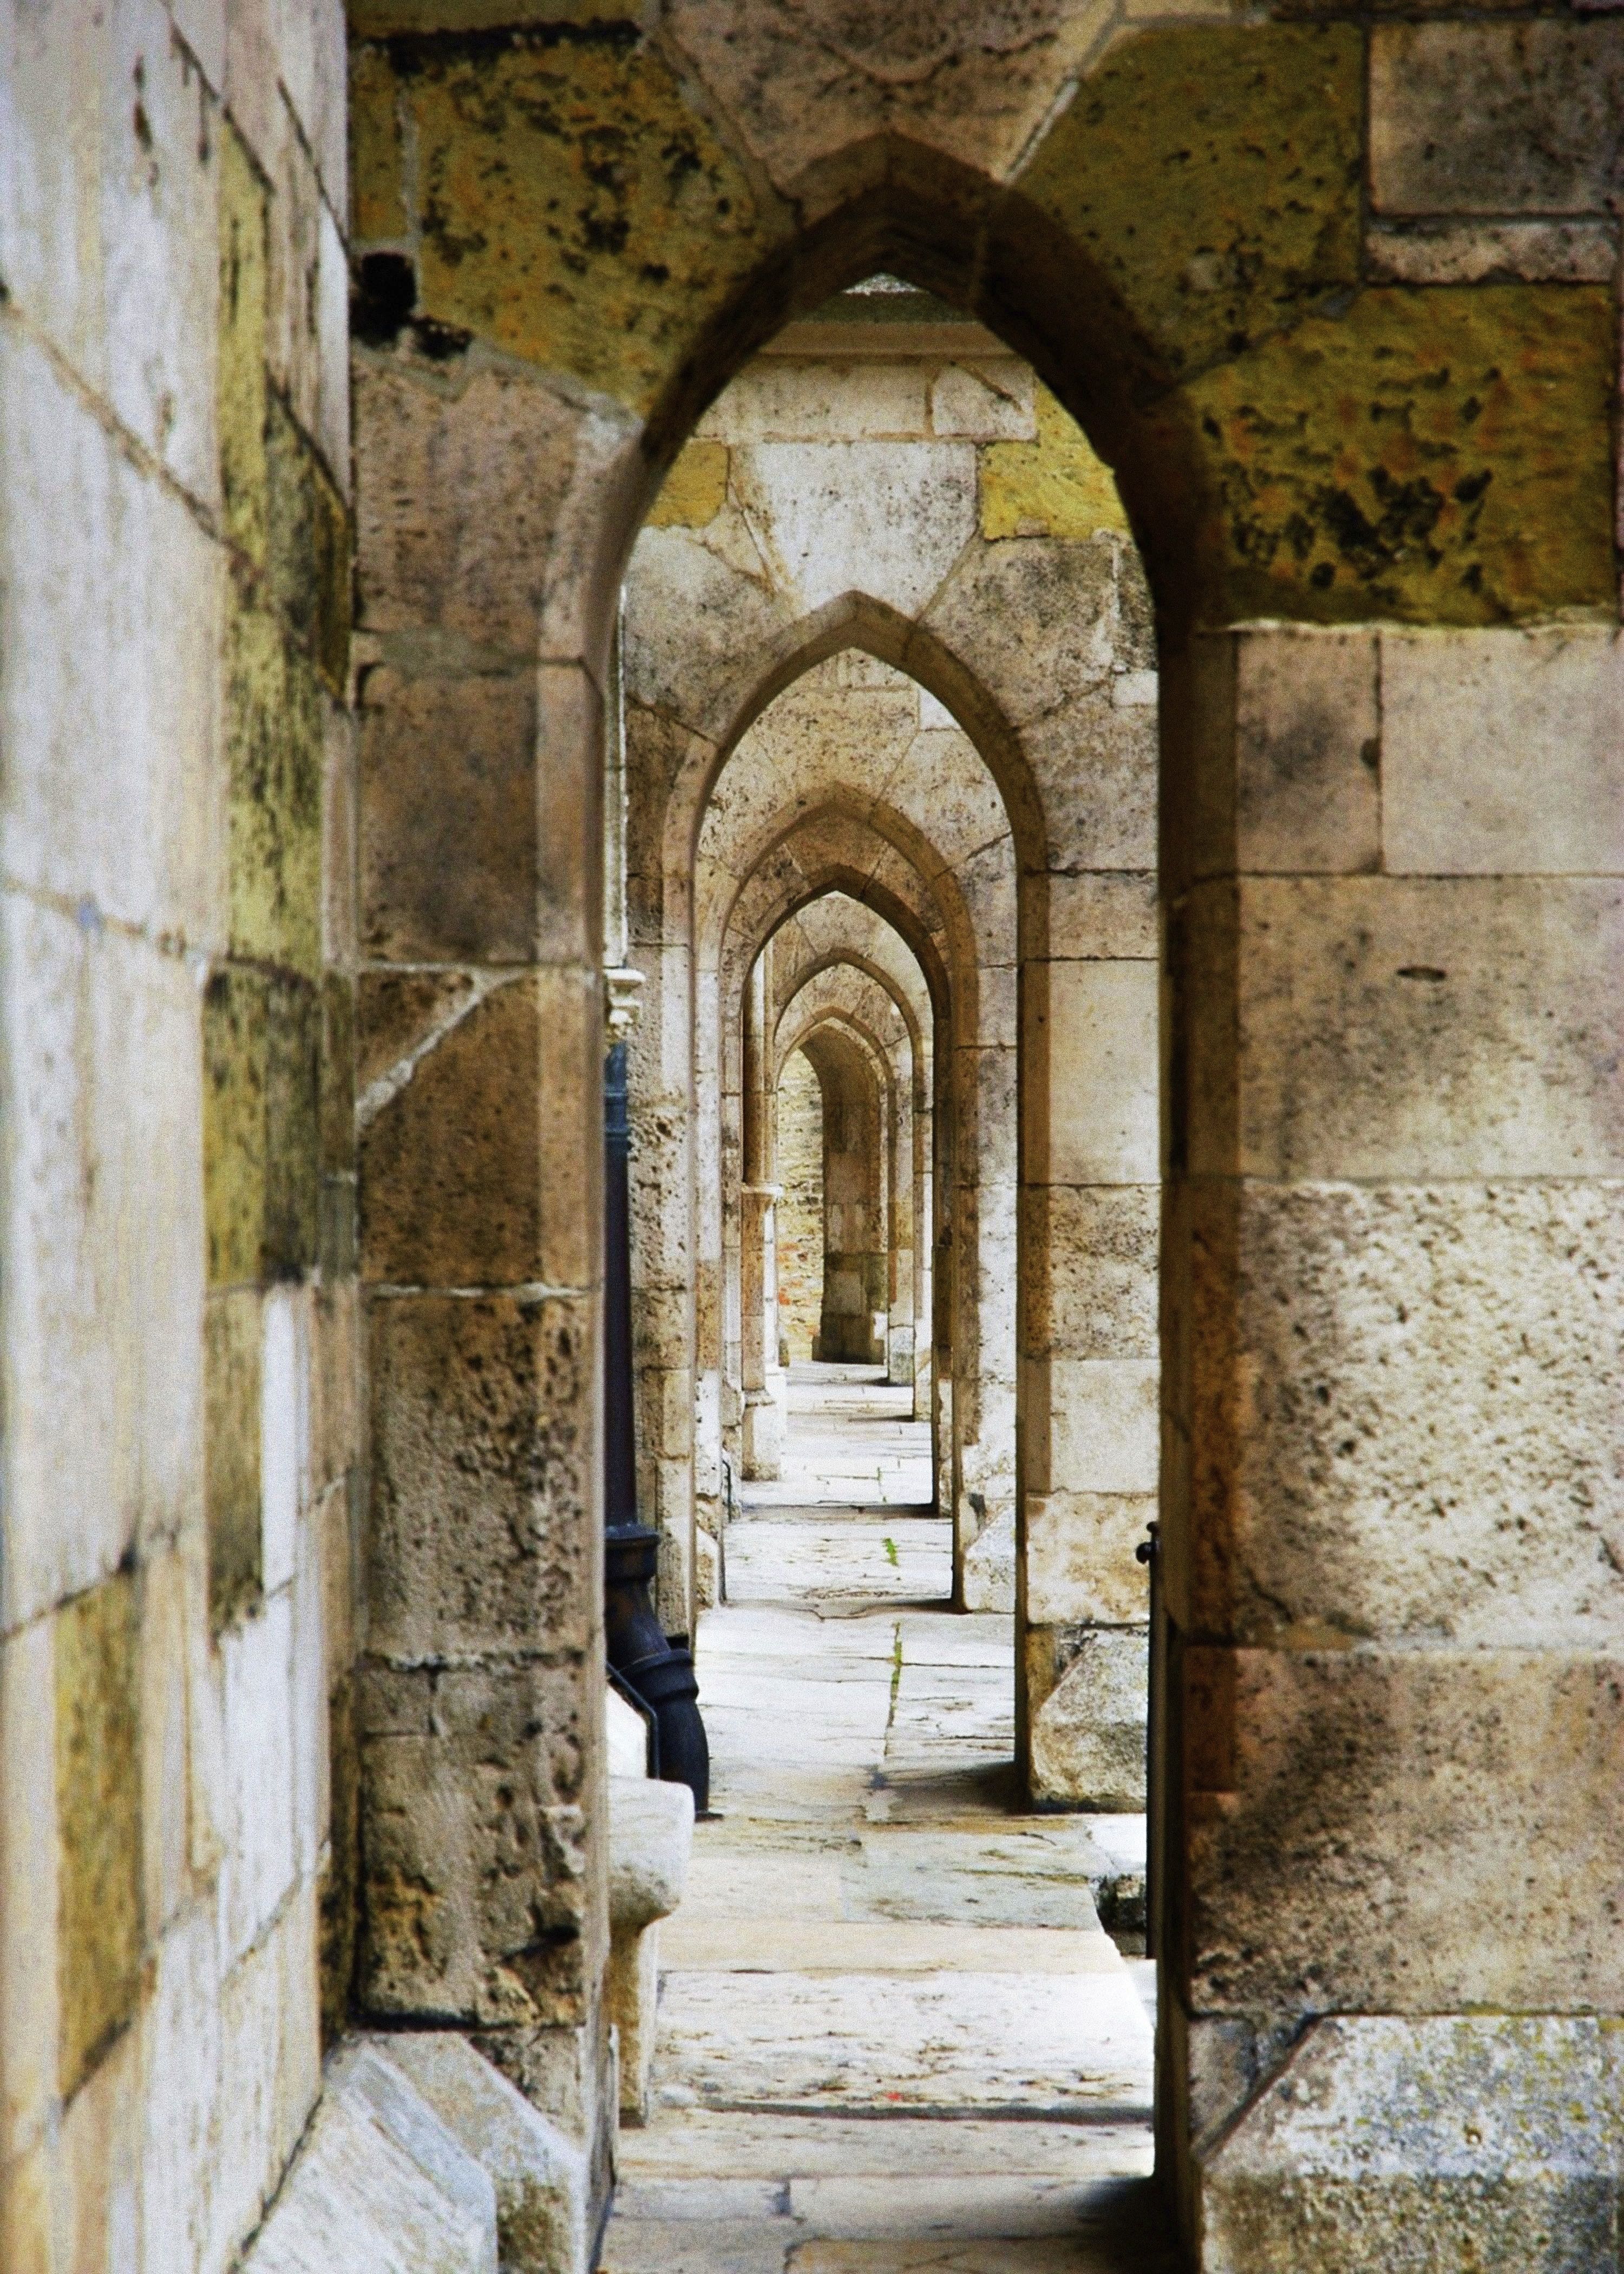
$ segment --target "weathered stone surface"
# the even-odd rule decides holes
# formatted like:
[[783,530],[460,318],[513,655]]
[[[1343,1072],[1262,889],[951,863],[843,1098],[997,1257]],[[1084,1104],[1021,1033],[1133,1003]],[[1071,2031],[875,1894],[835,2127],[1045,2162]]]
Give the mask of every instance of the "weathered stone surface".
[[1532,282],[1605,283],[1617,263],[1617,230],[1612,222],[1540,220],[1432,221],[1372,225],[1365,235],[1366,262],[1374,278],[1404,283],[1472,283],[1513,280]]
[[583,1924],[590,1886],[582,1801],[585,1754],[581,1678],[575,1665],[507,1660],[482,1669],[368,1672],[358,1683],[362,1749],[365,1938],[360,1957],[362,1995],[373,2012],[458,2017],[503,2030],[578,2022],[585,1992]]
[[[1617,1669],[1607,1658],[1536,1650],[1186,1651],[1187,1712],[1202,1716],[1190,1769],[1191,1994],[1198,2011],[1286,2014],[1370,2007],[1380,1996],[1408,2009],[1552,2011],[1565,2001],[1613,2011],[1620,1995],[1619,1832],[1612,1812],[1597,1803],[1620,1769],[1620,1737]],[[1527,1932],[1505,1934],[1506,1905],[1513,1892]]]
[[1385,2016],[1329,2018],[1315,2022],[1287,2067],[1200,2168],[1204,2259],[1219,2273],[1296,2269],[1310,2251],[1315,2266],[1336,2270],[1449,2258],[1490,2265],[1536,2264],[1573,2274],[1604,2263],[1613,2249],[1617,2215],[1617,2101],[1613,2030],[1591,2018],[1447,2015],[1413,2020]]
[[521,1648],[542,1632],[553,1647],[587,1645],[591,1597],[581,1529],[589,1498],[588,1420],[595,1368],[590,1308],[562,1299],[497,1297],[401,1296],[372,1306],[370,1363],[374,1480],[368,1596],[372,1647],[410,1660],[443,1650],[462,1653]]
[[518,2274],[561,2274],[583,2264],[588,2246],[589,2179],[585,2153],[537,2109],[466,2040],[455,2032],[402,2030],[372,2041],[380,2056],[402,2073],[493,2184],[500,2264]]
[[1607,629],[1573,628],[1553,632],[1483,632],[1468,636],[1388,632],[1381,640],[1381,787],[1383,865],[1389,872],[1423,874],[1616,873],[1624,869],[1624,666],[1617,635]]
[[342,2263],[363,2274],[397,2269],[414,2274],[497,2274],[496,2195],[490,2178],[395,2065],[364,2045],[339,2057],[311,2128],[279,2197],[244,2262],[253,2274],[304,2274],[318,2265]]
[[103,2056],[112,2034],[128,2021],[135,2009],[144,1940],[138,1594],[131,1576],[121,1572],[73,1600],[56,1616],[54,1651],[60,2030],[56,2089],[69,2097]]
[[1147,1644],[1145,1629],[1095,1627],[1083,1632],[1054,1686],[1041,1685],[1031,1731],[1031,1770],[1034,1796],[1104,1811],[1137,1811],[1145,1807],[1145,1702],[1147,1688]]
[[1159,1197],[1155,1185],[1075,1186],[1056,1185],[1029,1188],[1022,1201],[1026,1245],[1031,1260],[1026,1285],[1025,1346],[1028,1355],[1089,1359],[1153,1357],[1157,1348]]
[[1378,211],[1405,214],[1570,214],[1606,211],[1618,188],[1617,114],[1624,97],[1624,27],[1605,19],[1518,23],[1386,24],[1372,33],[1371,56],[1371,180],[1372,201]]
[[[1612,994],[1600,975],[1613,967],[1624,905],[1620,885],[1607,878],[1261,878],[1192,894],[1186,907],[1194,1172],[1369,1179],[1616,1174],[1620,1155],[1619,1083],[1610,1044]],[[1243,976],[1225,980],[1223,960],[1239,953]]]
[[638,1930],[673,1911],[680,1901],[692,1845],[694,1816],[692,1796],[686,1786],[665,1783],[645,1777],[614,1777],[610,1783],[609,1907],[612,1928]]
[[1377,641],[1369,634],[1297,632],[1237,635],[1235,657],[1234,866],[1240,871],[1357,873],[1380,867],[1383,819],[1385,709],[1378,704]]
[[1061,1492],[1027,1497],[1026,1533],[1026,1617],[1036,1626],[1084,1622],[1121,1626],[1147,1615],[1147,1574],[1135,1555],[1157,1512],[1157,1501],[1150,1493]]
[[1016,538],[1088,538],[1103,531],[1127,531],[1127,521],[1110,470],[1097,457],[1081,430],[1050,392],[1040,384],[1035,393],[1035,437],[996,440],[983,458],[981,482],[981,528],[988,539]]
[[1032,1147],[1037,1168],[1056,1183],[1079,1186],[1139,1186],[1153,1183],[1158,1172],[1160,1148],[1156,1079],[1157,966],[1124,960],[1051,963],[1044,967],[1048,1065]]
[[211,1294],[204,1313],[204,1416],[205,1511],[207,1528],[210,1613],[216,1629],[234,1622],[259,1596],[261,1575],[260,1298],[255,1289]]
[[[1353,1638],[1404,1633],[1487,1645],[1606,1644],[1618,1630],[1624,1499],[1617,1449],[1616,1356],[1624,1335],[1624,1198],[1614,1185],[1512,1183],[1377,1188],[1344,1184],[1248,1190],[1233,1220],[1242,1294],[1204,1314],[1196,1358],[1198,1507],[1193,1616],[1204,1630],[1261,1639],[1295,1631]],[[1227,1206],[1214,1198],[1200,1214],[1216,1261]]]
[[363,947],[373,958],[495,965],[525,963],[536,952],[538,809],[536,794],[537,685],[533,669],[500,676],[412,678],[380,669],[366,681],[360,756],[360,928]]

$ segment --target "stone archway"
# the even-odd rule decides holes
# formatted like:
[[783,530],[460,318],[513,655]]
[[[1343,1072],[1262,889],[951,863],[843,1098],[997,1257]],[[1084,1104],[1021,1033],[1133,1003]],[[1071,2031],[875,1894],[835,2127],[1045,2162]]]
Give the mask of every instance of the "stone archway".
[[[1534,2187],[1498,2133],[1470,2135],[1470,2207],[1437,2175],[1442,2151],[1391,2111],[1481,2098],[1483,2064],[1532,2112],[1624,1998],[1605,1916],[1617,1877],[1617,1585],[1591,1511],[1618,1506],[1605,1384],[1616,1377],[1618,1065],[1606,1050],[1620,851],[1585,825],[1611,803],[1611,740],[1568,729],[1613,704],[1611,404],[1617,328],[1605,286],[1538,265],[1526,232],[1473,265],[1440,52],[1493,58],[1498,26],[1168,23],[1132,37],[1057,6],[1027,48],[976,40],[945,10],[930,44],[956,70],[912,71],[900,19],[855,28],[829,55],[782,15],[675,6],[652,34],[583,26],[567,41],[380,22],[354,70],[363,284],[407,272],[361,365],[362,596],[370,712],[362,807],[369,1034],[397,1039],[401,1084],[367,1133],[360,1186],[376,1382],[395,1401],[432,1372],[451,1434],[481,1412],[463,1358],[470,1318],[523,1340],[540,1467],[500,1485],[549,1549],[484,1616],[453,1682],[379,1627],[361,1692],[368,2004],[468,2022],[530,2089],[590,2124],[598,1879],[565,1842],[596,1813],[591,1473],[598,735],[615,588],[637,514],[718,385],[789,314],[881,264],[945,290],[1027,352],[1116,467],[1156,600],[1161,642],[1169,1051],[1162,1307],[1166,1655],[1164,2140],[1193,2250],[1290,2250],[1301,2215],[1327,2263],[1368,2263],[1418,2217],[1468,2218],[1487,2260],[1505,2255]],[[1486,177],[1522,229],[1533,95],[1522,87]],[[420,822],[467,788],[469,894],[455,892]],[[484,1864],[513,1841],[534,1901],[575,1929],[530,1957],[535,1916]],[[523,1809],[474,1797],[493,1697]],[[407,1532],[391,1581],[419,1608],[441,1591]],[[1508,1929],[1503,1880],[1510,1822],[1537,1933]],[[524,1653],[544,1568],[555,1654],[544,1670]],[[1336,2115],[1317,2133],[1277,2078],[1291,2045],[1297,2083]],[[1573,1242],[1603,1264],[1593,1299],[1572,1300]],[[583,156],[605,141],[637,157],[601,182]],[[1336,2159],[1362,2126],[1381,2150],[1357,2176]],[[1602,195],[1575,161],[1573,196],[1600,222]],[[1542,22],[1575,56],[1599,26]],[[1440,1427],[1416,1378],[1452,1384]],[[494,1238],[485,1194],[522,1194]],[[542,832],[505,826],[500,786]],[[501,975],[461,1016],[473,969]]]

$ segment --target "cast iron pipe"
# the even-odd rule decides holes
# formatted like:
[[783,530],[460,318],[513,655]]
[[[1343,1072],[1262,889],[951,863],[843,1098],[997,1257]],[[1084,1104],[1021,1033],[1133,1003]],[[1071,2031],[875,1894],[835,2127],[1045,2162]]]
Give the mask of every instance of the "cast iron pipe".
[[658,1534],[639,1522],[636,1490],[630,1306],[629,1208],[629,1133],[626,1043],[619,1041],[609,1049],[605,1069],[605,1221],[604,1347],[605,1638],[609,1664],[619,1682],[652,1713],[657,1733],[653,1773],[663,1781],[686,1783],[693,1791],[696,1814],[707,1810],[709,1793],[709,1745],[697,1703],[698,1687],[687,1638],[673,1639],[661,1631],[648,1591],[657,1570]]

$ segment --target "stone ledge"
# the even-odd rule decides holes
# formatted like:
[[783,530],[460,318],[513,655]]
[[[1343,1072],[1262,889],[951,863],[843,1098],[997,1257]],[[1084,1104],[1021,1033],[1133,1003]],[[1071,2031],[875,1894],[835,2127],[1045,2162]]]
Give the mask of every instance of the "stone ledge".
[[322,2099],[282,2188],[243,2263],[246,2274],[585,2274],[590,2253],[588,2160],[460,2034],[429,2030],[360,2039],[344,2045],[328,2066]]
[[1614,2263],[1620,2147],[1620,2024],[1586,2016],[1337,2017],[1315,2023],[1275,2078],[1199,2162],[1203,2268],[1217,2274],[1287,2274],[1311,2264],[1318,2274],[1348,2274],[1379,2266],[1538,2267],[1553,2274],[1576,2274]]
[[609,1780],[610,1818],[609,1858],[609,1912],[613,1932],[639,1931],[675,1909],[681,1900],[692,1845],[694,1816],[693,1795],[687,1786],[629,1776],[612,1775]]

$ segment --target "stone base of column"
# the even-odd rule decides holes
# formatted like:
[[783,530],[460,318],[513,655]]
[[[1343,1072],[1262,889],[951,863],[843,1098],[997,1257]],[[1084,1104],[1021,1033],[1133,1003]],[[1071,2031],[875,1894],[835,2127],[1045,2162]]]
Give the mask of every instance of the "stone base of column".
[[[1312,2022],[1274,2079],[1233,2124],[1213,2125],[1192,2158],[1201,2274],[1312,2266],[1316,2274],[1365,2274],[1382,2266],[1595,2269],[1615,2263],[1620,2145],[1624,2143],[1614,2022],[1594,2016],[1472,2014],[1469,2016],[1339,2016]],[[1214,2019],[1196,2029],[1232,2027]]]
[[785,1427],[785,1409],[770,1388],[745,1391],[741,1427],[741,1465],[744,1479],[754,1481],[776,1480],[781,1476]]

